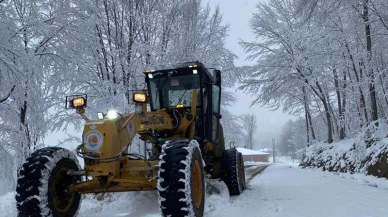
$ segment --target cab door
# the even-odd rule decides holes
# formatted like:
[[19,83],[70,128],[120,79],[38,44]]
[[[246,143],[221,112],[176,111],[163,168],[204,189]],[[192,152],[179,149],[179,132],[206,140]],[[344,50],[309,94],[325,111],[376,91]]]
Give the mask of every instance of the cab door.
[[221,92],[221,87],[218,85],[212,85],[212,119],[211,117],[212,123],[212,129],[211,140],[216,143],[219,138],[220,122],[220,118],[221,120],[222,116],[220,112],[220,108]]

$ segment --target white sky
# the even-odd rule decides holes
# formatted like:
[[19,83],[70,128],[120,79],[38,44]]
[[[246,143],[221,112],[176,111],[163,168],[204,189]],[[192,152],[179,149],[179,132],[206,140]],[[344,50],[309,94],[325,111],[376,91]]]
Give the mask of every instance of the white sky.
[[[226,46],[240,58],[235,62],[237,66],[247,65],[251,65],[255,62],[245,60],[247,56],[239,45],[239,41],[254,41],[255,39],[250,28],[249,23],[253,13],[256,12],[256,4],[260,2],[268,2],[268,0],[208,0],[209,4],[213,9],[218,5],[223,18],[224,22],[230,25],[229,36],[226,41]],[[244,94],[241,90],[236,92],[239,101],[231,108],[231,112],[236,115],[240,115],[246,113],[252,113],[256,115],[257,119],[258,131],[256,135],[256,149],[273,146],[271,144],[272,138],[278,140],[281,128],[289,119],[296,119],[294,117],[284,113],[280,110],[276,111],[270,111],[270,109],[260,107],[258,105],[250,107],[251,103],[254,99],[249,92]]]

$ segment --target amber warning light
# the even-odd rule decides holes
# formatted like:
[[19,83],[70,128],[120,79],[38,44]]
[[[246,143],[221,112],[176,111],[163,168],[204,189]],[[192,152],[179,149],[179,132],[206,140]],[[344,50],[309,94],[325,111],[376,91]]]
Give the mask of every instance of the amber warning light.
[[75,98],[77,99],[73,99],[72,102],[72,107],[83,107],[85,104],[85,99],[83,98]]
[[133,100],[134,102],[143,103],[147,102],[147,94],[145,93],[134,93],[133,98]]
[[66,110],[67,108],[76,109],[85,108],[87,104],[87,95],[74,95],[72,96],[67,96],[66,99]]

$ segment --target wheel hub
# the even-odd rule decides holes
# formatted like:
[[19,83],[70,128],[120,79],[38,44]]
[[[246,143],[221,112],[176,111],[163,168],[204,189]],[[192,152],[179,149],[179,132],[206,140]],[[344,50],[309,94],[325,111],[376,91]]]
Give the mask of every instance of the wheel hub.
[[73,179],[72,177],[70,178],[66,175],[69,168],[61,168],[55,175],[53,181],[50,191],[51,194],[53,199],[53,203],[58,212],[64,213],[68,212],[70,208],[71,208],[74,201],[75,197],[74,193],[69,193],[68,186],[73,183]]
[[200,208],[203,196],[203,192],[202,173],[200,165],[197,159],[194,163],[192,171],[192,188],[194,204],[198,210]]

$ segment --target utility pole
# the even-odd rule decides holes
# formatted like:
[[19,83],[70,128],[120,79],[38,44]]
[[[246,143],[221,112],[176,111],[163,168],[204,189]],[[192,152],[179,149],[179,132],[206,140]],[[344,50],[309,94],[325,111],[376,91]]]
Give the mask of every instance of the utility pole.
[[273,155],[273,163],[275,163],[275,138],[273,138],[272,141]]

